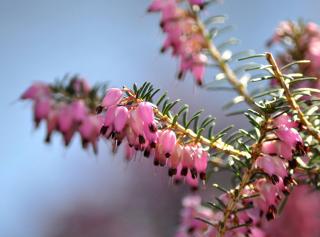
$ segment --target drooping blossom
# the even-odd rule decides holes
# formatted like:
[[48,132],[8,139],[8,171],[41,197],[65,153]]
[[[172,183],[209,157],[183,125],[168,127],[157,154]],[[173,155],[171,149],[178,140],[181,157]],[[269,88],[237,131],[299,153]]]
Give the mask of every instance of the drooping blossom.
[[[188,71],[192,74],[197,84],[202,85],[204,80],[205,68],[208,60],[204,52],[206,48],[206,40],[193,15],[187,10],[181,7],[177,0],[153,0],[148,9],[149,12],[160,12],[162,17],[160,25],[163,31],[167,35],[161,51],[164,52],[171,48],[173,56],[179,58],[180,64],[178,75],[178,79],[182,79]],[[189,4],[201,6],[204,4],[204,0],[189,0]]]
[[[297,83],[295,83],[294,87],[314,88],[319,88],[320,86],[319,80],[320,76],[320,28],[316,23],[312,22],[305,23],[299,22],[285,21],[280,23],[271,39],[268,43],[269,46],[274,45],[279,45],[284,48],[277,56],[277,60],[280,65],[285,65],[290,63],[294,61],[305,60],[310,60],[310,63],[288,68],[289,72],[295,72],[302,73],[306,76],[316,77],[318,80],[308,80]],[[276,83],[273,79],[272,83],[275,85]]]
[[95,115],[95,103],[100,102],[95,90],[82,78],[76,76],[68,80],[66,84],[57,83],[57,84],[34,83],[21,95],[21,99],[33,101],[34,113],[34,122],[37,127],[41,121],[45,121],[47,128],[46,142],[50,142],[53,133],[58,132],[62,134],[66,146],[69,145],[73,137],[76,133],[80,134],[84,149],[88,147],[88,143],[92,145],[94,151],[97,152],[97,141],[98,141],[101,124],[99,117]]
[[206,181],[206,171],[209,153],[206,148],[196,141],[185,144],[183,136],[176,133],[175,129],[159,117],[157,106],[149,102],[138,99],[132,93],[129,89],[109,88],[99,107],[99,112],[103,112],[103,125],[100,131],[102,136],[113,141],[113,150],[116,151],[118,146],[122,143],[125,147],[125,154],[126,160],[132,160],[138,151],[146,158],[153,158],[153,163],[155,166],[168,167],[168,175],[173,178],[176,182],[183,181],[190,185],[193,189],[197,189],[199,180]]

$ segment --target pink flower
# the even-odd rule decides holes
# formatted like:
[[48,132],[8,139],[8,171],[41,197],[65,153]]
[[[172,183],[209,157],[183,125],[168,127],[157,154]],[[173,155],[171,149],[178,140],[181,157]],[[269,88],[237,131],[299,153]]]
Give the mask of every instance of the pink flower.
[[153,106],[150,102],[140,102],[137,108],[137,112],[140,119],[149,126],[154,121],[154,117]]
[[295,129],[286,127],[285,125],[280,125],[276,131],[275,132],[275,133],[280,140],[292,147],[294,147],[298,144],[296,143],[303,143],[302,139],[300,135]]
[[275,118],[273,122],[274,126],[279,127],[283,125],[284,126],[288,128],[297,128],[298,126],[298,122],[292,120],[291,116],[290,116],[287,114],[281,114],[283,115],[276,117],[278,118]]
[[121,100],[123,93],[124,92],[120,89],[116,88],[109,88],[107,91],[105,96],[102,101],[102,106],[106,107],[107,108],[113,105],[119,104],[117,103]]
[[[149,11],[157,12],[160,11],[162,16],[160,25],[166,34],[166,38],[162,47],[161,51],[164,52],[170,48],[172,48],[172,55],[176,57],[180,60],[180,66],[178,75],[178,79],[182,79],[188,71],[192,74],[197,84],[202,85],[203,83],[207,59],[204,53],[206,49],[206,40],[195,20],[186,9],[182,8],[175,0],[154,0],[150,6]],[[193,5],[204,5],[204,0],[189,0],[189,3]]]
[[319,214],[320,210],[319,193],[313,190],[309,187],[305,185],[303,185],[295,188],[289,197],[284,209],[279,218],[271,222],[265,223],[262,227],[266,232],[268,236],[287,237],[316,237],[320,236],[320,232],[319,228],[320,222]]
[[63,133],[67,133],[69,129],[70,130],[71,130],[73,126],[73,114],[70,108],[71,107],[65,106],[64,107],[60,109],[58,117],[59,130]]
[[255,163],[255,167],[258,168],[262,169],[264,172],[271,176],[275,175],[275,176],[283,178],[287,176],[288,174],[285,162],[281,159],[275,156],[265,155],[259,157],[258,158]]
[[204,4],[204,0],[188,0],[190,4],[195,5],[203,5]]
[[148,9],[149,12],[154,12],[161,11],[164,5],[164,1],[162,0],[153,0]]
[[46,97],[50,95],[50,89],[47,84],[41,83],[36,83],[32,85],[21,95],[21,99],[30,99],[34,100],[41,97]]
[[35,101],[34,108],[34,119],[36,123],[37,126],[42,119],[47,119],[50,111],[51,106],[51,102],[50,99],[42,98],[44,99],[39,99]]
[[77,122],[80,122],[85,119],[88,113],[88,109],[84,101],[82,100],[77,100],[73,102],[72,101],[71,105],[70,105],[74,120]]
[[120,132],[123,130],[127,123],[129,116],[129,112],[127,108],[123,106],[120,106],[116,108],[114,112],[115,113],[115,117],[114,122],[115,131]]
[[314,69],[315,70],[319,70],[320,64],[320,37],[316,38],[312,38],[310,42],[308,42],[308,50],[306,53],[306,58],[312,61],[312,66]]
[[195,157],[194,160],[194,166],[196,170],[200,175],[200,179],[203,180],[207,179],[206,178],[206,172],[208,161],[208,152],[204,151],[198,151],[199,153],[202,152],[201,157]]
[[58,115],[57,111],[53,110],[52,109],[49,113],[48,117],[47,118],[47,129],[46,142],[50,142],[52,133],[54,133],[52,132],[58,128]]
[[273,155],[277,155],[287,160],[291,160],[293,155],[293,150],[292,146],[288,145],[288,144],[281,141],[267,141],[262,144],[262,152],[266,154]]
[[169,158],[173,152],[174,149],[176,145],[176,137],[175,133],[171,130],[166,130],[162,132],[159,138],[159,146],[162,152],[165,156],[167,158]]

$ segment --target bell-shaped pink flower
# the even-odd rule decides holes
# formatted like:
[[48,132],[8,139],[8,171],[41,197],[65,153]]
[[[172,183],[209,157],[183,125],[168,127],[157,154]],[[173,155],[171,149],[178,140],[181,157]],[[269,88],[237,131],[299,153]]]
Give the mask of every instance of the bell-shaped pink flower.
[[30,99],[34,100],[38,98],[43,97],[49,96],[50,92],[50,90],[47,84],[41,83],[35,83],[29,87],[21,96],[21,99]]
[[288,174],[285,162],[281,159],[275,156],[265,155],[258,157],[255,163],[255,167],[258,168],[262,169],[264,172],[271,176],[275,175],[282,178],[286,177]]
[[108,108],[105,115],[104,126],[108,127],[112,125],[113,125],[115,118],[115,113],[117,106],[112,106],[108,107]]
[[138,106],[136,112],[137,110],[138,115],[142,122],[146,123],[147,125],[151,124],[154,120],[154,118],[153,105],[149,102],[140,102]]
[[144,125],[139,116],[136,110],[132,110],[131,109],[130,114],[129,124],[132,129],[136,135],[139,139],[141,144],[144,144],[145,142],[144,129]]
[[131,147],[127,144],[123,145],[125,146],[125,157],[127,161],[131,161],[134,157],[136,153],[135,149],[133,148],[135,147]]
[[291,116],[290,116],[287,114],[282,114],[282,115],[277,117],[277,118],[274,119],[273,124],[277,127],[284,126],[288,128],[294,128],[298,127],[298,122],[292,120]]
[[123,93],[123,91],[121,89],[117,88],[109,88],[106,92],[106,94],[104,98],[103,97],[102,106],[103,106],[107,108],[110,106],[115,105],[119,103],[122,97]]
[[77,100],[73,102],[72,102],[70,106],[71,106],[71,112],[72,110],[73,117],[76,122],[81,122],[86,117],[88,113],[88,109],[84,101],[82,100]]
[[44,141],[49,142],[50,142],[52,133],[53,133],[53,131],[57,129],[58,123],[58,115],[56,111],[55,110],[51,110],[49,113],[48,117],[47,118],[47,131],[46,140]]
[[[193,163],[194,161],[194,166],[197,172],[199,173],[201,181],[206,179],[206,172],[208,161],[208,152],[206,151],[202,151],[200,157],[195,157]],[[197,149],[199,150],[201,149]],[[197,151],[199,152],[201,151]]]
[[34,106],[34,115],[36,124],[38,124],[42,119],[46,119],[48,117],[51,107],[51,100],[49,99],[44,98],[42,99],[36,100]]
[[287,160],[291,160],[293,156],[293,147],[284,142],[280,141],[267,141],[262,144],[262,149],[261,149],[263,153],[271,155],[277,155]]
[[192,66],[192,73],[198,85],[202,85],[203,83],[204,76],[205,70],[205,65],[203,64],[196,64]]
[[70,130],[72,130],[73,126],[73,115],[69,107],[68,106],[64,106],[59,112],[58,119],[58,125],[59,129],[62,133],[66,133]]
[[129,113],[128,109],[124,106],[120,106],[115,109],[115,116],[114,125],[115,129],[117,132],[121,132],[123,130],[127,123],[129,117]]
[[166,130],[162,132],[159,138],[159,144],[161,147],[163,153],[167,158],[171,156],[176,145],[176,134],[171,130]]
[[289,145],[293,147],[295,147],[298,142],[303,143],[302,139],[300,135],[295,129],[286,127],[285,125],[280,125],[276,131],[275,132],[277,136],[278,136],[280,140]]
[[148,11],[151,12],[156,12],[161,11],[164,5],[164,1],[162,0],[153,0],[149,7],[148,6]]

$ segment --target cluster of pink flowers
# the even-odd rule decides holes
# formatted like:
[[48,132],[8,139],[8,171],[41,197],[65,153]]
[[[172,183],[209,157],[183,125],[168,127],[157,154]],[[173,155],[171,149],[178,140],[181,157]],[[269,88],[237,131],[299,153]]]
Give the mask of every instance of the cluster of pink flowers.
[[83,148],[87,148],[90,143],[96,153],[97,151],[97,144],[101,123],[96,115],[94,110],[89,106],[89,94],[92,93],[92,89],[84,79],[75,77],[71,79],[68,85],[64,86],[58,86],[41,83],[35,83],[32,85],[22,94],[21,99],[33,101],[34,115],[34,121],[37,128],[41,121],[45,121],[47,128],[46,142],[50,142],[52,133],[56,131],[61,133],[63,136],[65,145],[68,146],[73,136],[74,136],[77,131],[81,136]]
[[[308,186],[302,185],[294,188],[290,196],[284,209],[278,218],[272,221],[258,220],[257,216],[261,214],[256,210],[252,209],[238,214],[238,217],[247,220],[247,224],[252,224],[257,223],[256,226],[246,227],[240,227],[229,231],[223,236],[232,237],[276,237],[286,237],[290,236],[295,237],[318,237],[320,232],[318,227],[320,223],[320,219],[318,215],[320,209],[319,198],[319,193],[313,191]],[[183,208],[181,212],[181,218],[180,227],[176,233],[176,237],[213,237],[217,236],[217,229],[219,224],[223,219],[223,212],[217,212],[213,209],[202,205],[200,196],[188,196],[183,199]],[[262,190],[264,193],[270,190],[273,192],[273,186],[267,186]],[[259,183],[265,182],[265,180],[259,180]],[[290,222],[290,228],[286,227]],[[210,222],[210,226],[207,222]]]
[[[206,47],[206,41],[201,30],[197,24],[196,20],[190,12],[180,7],[178,1],[174,0],[154,0],[148,10],[151,12],[161,12],[162,16],[161,23],[161,28],[167,35],[162,48],[162,53],[172,47],[172,55],[180,59],[180,67],[178,75],[178,78],[183,78],[187,72],[191,72],[195,79],[198,85],[202,85],[204,79],[205,69],[208,58],[203,52]],[[193,5],[203,5],[205,1],[199,0],[189,0],[189,3]]]
[[[293,177],[289,171],[296,168],[295,155],[307,160],[307,149],[303,144],[301,137],[297,131],[298,123],[294,122],[289,115],[283,114],[272,121],[272,132],[266,141],[262,143],[261,152],[260,156],[254,161],[253,167],[256,174],[260,173],[262,176],[257,178],[249,183],[241,190],[239,190],[241,198],[237,200],[235,207],[238,211],[228,217],[227,223],[224,223],[228,231],[224,236],[238,236],[265,237],[264,232],[260,227],[267,221],[275,219],[279,205],[286,195],[290,194],[290,188],[295,182]],[[190,215],[183,214],[182,227],[176,236],[208,236],[212,237],[217,236],[218,227],[223,220],[224,214],[221,210],[209,213],[207,211],[204,219],[204,213],[197,212],[192,216],[197,216],[211,223],[213,225],[207,225],[207,230],[201,225],[193,225],[193,222],[184,220],[190,218]],[[234,193],[223,193],[219,198],[222,203],[224,203],[225,208],[229,202],[235,202]],[[202,235],[198,234],[193,234],[201,231]],[[200,210],[198,208],[192,207],[194,209]],[[233,227],[240,226],[236,228]],[[190,231],[191,227],[192,233]]]
[[193,143],[183,144],[183,136],[178,136],[173,127],[157,115],[157,108],[154,104],[137,99],[129,89],[109,88],[99,108],[100,112],[104,111],[103,125],[100,132],[105,137],[113,140],[114,151],[121,143],[125,143],[126,157],[127,160],[131,160],[135,157],[137,152],[142,152],[145,158],[154,157],[154,166],[169,167],[169,176],[174,178],[175,181],[185,180],[192,188],[198,188],[198,179],[205,181],[208,156],[208,152],[198,143]]
[[[277,44],[281,44],[281,46],[285,46],[285,51],[277,56],[278,60],[281,65],[285,65],[293,61],[304,60],[304,59],[311,60],[309,64],[300,65],[298,72],[303,72],[304,75],[308,76],[312,76],[320,78],[320,30],[319,26],[315,22],[311,22],[304,24],[286,21],[285,22],[281,22],[272,38],[269,42],[269,45]],[[305,87],[318,88],[320,87],[319,80],[314,81],[306,81],[299,84],[299,87]]]

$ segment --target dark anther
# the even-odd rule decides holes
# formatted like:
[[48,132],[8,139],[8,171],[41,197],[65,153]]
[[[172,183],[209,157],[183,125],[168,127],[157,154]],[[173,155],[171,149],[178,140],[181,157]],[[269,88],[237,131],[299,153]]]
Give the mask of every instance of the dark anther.
[[264,213],[261,209],[259,215],[261,217],[262,217]]
[[269,221],[274,219],[275,217],[275,215],[277,211],[275,206],[274,205],[270,205],[272,206],[269,206],[266,216],[267,220]]
[[253,221],[252,218],[248,217],[250,218],[246,221],[246,224],[250,224],[254,222]]
[[183,167],[181,170],[181,174],[182,176],[186,176],[188,172],[188,168],[187,167]]
[[135,145],[134,148],[137,152],[140,148],[139,145]]
[[288,196],[290,193],[290,191],[286,188],[282,190],[283,194],[286,196]]
[[192,186],[191,189],[192,192],[194,192],[198,191],[198,187],[196,186]]
[[206,173],[205,172],[201,172],[200,175],[199,175],[201,180],[206,180]]
[[285,186],[287,186],[291,184],[292,182],[293,184],[293,180],[291,176],[292,175],[289,175],[283,179],[283,182]]
[[164,167],[166,164],[166,162],[164,161],[160,161],[159,163],[161,167]]
[[154,164],[155,166],[159,166],[159,164],[160,164],[158,160],[154,160]]
[[178,76],[177,74],[178,79],[182,79],[182,78],[184,74],[182,71],[179,71]]
[[153,140],[150,144],[151,149],[152,148],[156,148],[156,144]]
[[99,114],[103,111],[103,106],[100,105],[96,107],[96,113]]
[[296,168],[298,164],[296,160],[297,159],[291,159],[293,160],[289,160],[288,164],[289,162],[289,168],[291,169],[295,169]]
[[157,128],[155,124],[151,123],[149,126],[149,130],[153,133],[157,132]]
[[195,168],[191,168],[193,169],[190,169],[191,175],[193,179],[197,178],[197,170]]
[[168,173],[168,174],[171,178],[172,176],[177,174],[177,169],[175,168],[169,168]]
[[296,146],[295,155],[300,156],[304,155],[308,152],[310,151],[309,147],[306,145],[300,142],[297,142]]
[[195,230],[195,228],[193,227],[189,227],[187,231],[189,233],[187,234],[192,234]]
[[122,142],[122,140],[117,140],[116,143],[117,146],[120,146]]
[[145,142],[145,138],[141,135],[139,135],[139,142],[140,144],[144,144]]
[[165,153],[165,157],[168,158],[172,155],[169,153]]
[[279,181],[279,177],[273,174],[271,177],[271,180],[274,185],[278,183]]
[[46,143],[50,143],[51,139],[51,134],[48,133],[46,136],[45,141]]
[[111,138],[114,139],[116,135],[116,133],[117,132],[113,131],[111,133]]
[[144,152],[144,157],[148,158],[150,155],[150,150],[148,149],[147,148]]
[[108,129],[108,127],[106,126],[102,126],[100,130],[100,134],[103,135],[105,135]]
[[197,82],[198,86],[202,86],[203,84],[201,80],[197,80]]
[[[82,147],[85,148],[88,146],[89,141],[86,139],[82,139]],[[66,143],[68,142],[66,141],[65,141]]]

